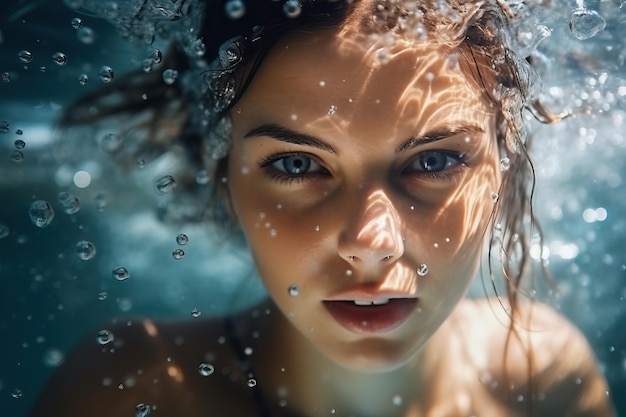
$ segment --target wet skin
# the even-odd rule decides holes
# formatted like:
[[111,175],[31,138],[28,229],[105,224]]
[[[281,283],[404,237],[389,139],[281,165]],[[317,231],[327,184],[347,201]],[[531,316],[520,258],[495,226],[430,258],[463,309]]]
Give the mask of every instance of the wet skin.
[[[494,204],[491,195],[499,189],[498,154],[494,130],[494,116],[487,101],[461,72],[453,54],[437,46],[397,44],[388,62],[381,64],[373,50],[346,43],[334,30],[319,33],[296,35],[280,43],[269,55],[248,90],[233,111],[233,146],[229,158],[228,183],[233,210],[245,233],[262,279],[280,310],[307,340],[341,366],[364,371],[395,369],[412,359],[459,302],[474,275],[488,222]],[[385,323],[384,332],[338,322],[327,308],[331,300],[383,301],[389,299],[409,299],[410,315],[399,322]],[[428,274],[422,277],[415,272],[422,263],[428,266]],[[299,296],[289,295],[290,285],[299,288]]]

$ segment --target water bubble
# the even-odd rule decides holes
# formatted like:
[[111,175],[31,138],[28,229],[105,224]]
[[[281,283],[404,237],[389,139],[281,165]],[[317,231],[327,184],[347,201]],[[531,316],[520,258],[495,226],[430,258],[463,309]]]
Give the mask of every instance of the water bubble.
[[163,58],[162,52],[158,49],[154,49],[152,55],[150,59],[151,59],[154,64],[158,64],[162,62],[162,58]]
[[196,173],[196,181],[199,185],[203,185],[207,184],[210,180],[210,178],[209,173],[205,170],[201,170]]
[[283,10],[286,16],[290,18],[294,18],[298,17],[301,13],[302,11],[302,7],[299,0],[288,0],[284,3],[283,8]]
[[120,149],[122,144],[122,140],[119,136],[114,133],[107,133],[101,137],[99,142],[100,146],[104,151],[109,153],[113,153]]
[[173,69],[166,69],[165,71],[164,69],[162,76],[165,83],[165,84],[170,85],[174,84],[176,80],[178,77],[178,71]]
[[49,226],[52,222],[54,218],[54,211],[51,205],[47,201],[41,200],[36,200],[31,203],[28,211],[29,217],[32,223],[36,226],[42,228]]
[[240,18],[244,15],[246,10],[244,3],[240,0],[229,0],[225,5],[225,12],[231,19],[235,20]]
[[180,233],[176,238],[176,242],[180,245],[183,246],[187,244],[189,241],[188,235]]
[[44,352],[43,359],[44,364],[49,367],[56,367],[62,364],[65,358],[63,354],[60,350],[56,349],[50,349]]
[[102,330],[101,330],[97,333],[96,338],[97,343],[101,345],[105,345],[113,341],[114,337],[113,333],[108,330],[104,329]]
[[252,387],[251,388],[256,386],[257,384],[257,383],[256,379],[252,378],[250,378],[247,383],[248,387]]
[[596,35],[606,28],[606,20],[595,11],[584,8],[577,8],[571,13],[569,21],[569,27],[572,34],[579,40],[586,40]]
[[145,160],[142,158],[141,158],[137,160],[137,166],[139,169],[143,169],[145,166]]
[[2,239],[8,236],[10,231],[10,229],[4,224],[0,223],[0,239]]
[[499,194],[495,192],[494,191],[491,195],[491,198],[494,203],[496,203],[497,202],[499,198]]
[[251,347],[248,347],[244,348],[244,354],[247,356],[251,356],[253,353],[253,349]]
[[166,175],[156,180],[155,184],[156,186],[156,190],[161,194],[167,194],[171,192],[176,186],[176,182],[174,178],[170,175]]
[[78,78],[78,81],[80,85],[86,85],[88,81],[88,75],[83,73],[84,74],[80,74]]
[[7,83],[10,82],[10,74],[7,72],[3,72],[1,76],[3,82]]
[[20,50],[18,53],[18,57],[21,63],[26,64],[30,63],[31,62],[33,57],[31,52],[26,50]]
[[150,406],[142,403],[138,403],[135,409],[135,417],[145,417],[149,415],[150,413]]
[[201,363],[198,368],[199,374],[203,376],[209,376],[213,375],[215,370],[213,365],[212,365],[208,363]]
[[24,159],[24,155],[21,151],[15,150],[10,154],[10,158],[12,162],[17,163],[22,162]]
[[41,72],[45,72],[46,71],[46,67],[45,66],[41,66],[40,69]]
[[196,308],[194,308],[191,313],[192,317],[196,318],[200,317],[202,313]]
[[123,267],[124,266],[121,266],[117,267],[112,270],[112,277],[118,281],[123,281],[129,278],[130,277],[130,273],[127,268]]
[[23,133],[24,132],[20,129],[17,129],[15,133],[16,133],[16,134],[21,136]]
[[337,107],[336,105],[332,105],[329,107],[328,114],[328,115],[332,115],[336,113],[337,109]]
[[71,25],[73,28],[78,30],[79,29],[82,27],[82,23],[83,23],[81,18],[76,17],[71,20]]
[[96,249],[94,244],[90,242],[85,240],[80,240],[76,245],[76,254],[80,259],[85,261],[90,260],[94,258],[96,254]]
[[19,139],[16,139],[14,143],[15,148],[19,150],[24,149],[24,148],[26,145],[26,144],[23,140]]
[[295,297],[299,296],[300,292],[300,288],[296,285],[292,285],[288,287],[288,292],[290,296]]
[[102,81],[106,83],[110,82],[112,81],[114,77],[114,72],[113,70],[110,66],[104,65],[99,69],[98,75],[101,80]]
[[23,393],[21,389],[17,388],[11,392],[11,397],[17,399],[21,398],[23,395]]
[[105,211],[104,210],[108,204],[109,200],[109,195],[105,192],[100,192],[96,195],[95,199],[96,205],[96,210],[99,212]]
[[402,396],[398,395],[394,395],[392,399],[392,401],[393,405],[397,406],[401,406],[403,402],[403,400]]
[[0,133],[8,133],[10,130],[10,124],[6,121],[0,121]]
[[146,59],[142,61],[142,70],[146,73],[150,73],[153,69],[154,62],[150,59]]
[[506,157],[505,157],[500,160],[500,170],[503,172],[507,171],[510,169],[511,163],[510,159]]
[[61,191],[57,196],[59,203],[63,209],[67,214],[76,214],[80,209],[80,202],[76,196],[65,191]]
[[86,26],[81,28],[76,32],[76,38],[77,36],[79,42],[84,44],[86,45],[90,45],[95,42],[96,38],[96,35],[92,28]]
[[98,293],[98,300],[103,301],[107,299],[108,295],[109,294],[105,291],[102,291]]
[[201,39],[197,39],[192,43],[191,48],[192,51],[195,56],[200,57],[204,56],[206,52],[206,47],[204,43]]
[[185,253],[182,249],[178,248],[179,249],[175,249],[172,253],[172,257],[177,260],[178,260],[182,259],[185,255]]
[[425,264],[423,263],[419,265],[416,271],[419,276],[422,277],[426,276],[428,274],[429,270],[428,266]]
[[57,65],[62,66],[66,65],[68,61],[67,57],[64,53],[60,52],[55,52],[53,55],[53,60]]

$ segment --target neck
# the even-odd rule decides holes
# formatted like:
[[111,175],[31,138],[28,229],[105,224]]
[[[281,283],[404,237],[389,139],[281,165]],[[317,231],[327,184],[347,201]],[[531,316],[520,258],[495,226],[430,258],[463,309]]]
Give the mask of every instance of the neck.
[[382,372],[370,372],[347,369],[329,358],[295,329],[279,311],[274,307],[268,321],[263,337],[263,343],[253,365],[259,377],[259,381],[270,404],[286,403],[288,408],[306,416],[328,416],[334,410],[339,415],[379,416],[406,415],[409,409],[422,409],[428,396],[427,383],[435,371],[438,356],[431,347],[436,344],[431,340],[405,364],[395,369]]

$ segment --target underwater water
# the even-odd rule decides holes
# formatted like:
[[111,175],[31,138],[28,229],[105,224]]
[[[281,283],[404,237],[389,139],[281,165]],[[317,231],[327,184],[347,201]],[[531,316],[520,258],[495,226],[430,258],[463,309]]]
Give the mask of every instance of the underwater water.
[[[68,103],[115,77],[142,66],[144,46],[131,45],[119,38],[113,26],[96,17],[76,12],[61,1],[5,1],[0,18],[0,318],[0,416],[24,417],[46,380],[78,341],[92,333],[95,341],[98,326],[113,317],[143,315],[172,318],[187,318],[224,313],[264,297],[247,253],[233,240],[224,239],[219,231],[195,225],[162,223],[155,208],[162,197],[154,190],[158,169],[140,166],[128,174],[115,169],[96,139],[90,135],[67,142],[56,133],[54,123]],[[537,46],[537,63],[545,83],[542,97],[552,111],[568,110],[576,115],[557,125],[530,124],[534,143],[532,155],[537,177],[535,208],[545,233],[544,251],[534,248],[535,261],[544,263],[558,284],[558,291],[543,291],[545,299],[573,321],[588,338],[608,380],[619,415],[626,415],[626,184],[626,8],[619,1],[555,3],[555,10],[543,22],[551,34]],[[478,281],[470,292],[480,295],[482,288]]]

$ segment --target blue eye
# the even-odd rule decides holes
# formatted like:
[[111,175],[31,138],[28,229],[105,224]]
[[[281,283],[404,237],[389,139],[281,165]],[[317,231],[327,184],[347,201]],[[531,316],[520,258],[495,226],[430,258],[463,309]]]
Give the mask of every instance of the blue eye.
[[455,167],[461,164],[463,160],[463,155],[455,154],[442,151],[428,151],[420,154],[410,166],[410,170],[425,172],[432,172],[434,173],[444,171]]
[[321,167],[319,163],[304,155],[290,155],[279,158],[270,165],[274,168],[289,175],[300,175],[308,173],[312,170],[319,171]]

